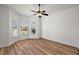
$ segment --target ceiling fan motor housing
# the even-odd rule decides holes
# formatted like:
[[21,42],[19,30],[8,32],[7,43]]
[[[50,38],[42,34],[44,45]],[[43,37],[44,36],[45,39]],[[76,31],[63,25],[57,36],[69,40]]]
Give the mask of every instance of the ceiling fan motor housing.
[[38,11],[38,13],[41,13],[41,11]]

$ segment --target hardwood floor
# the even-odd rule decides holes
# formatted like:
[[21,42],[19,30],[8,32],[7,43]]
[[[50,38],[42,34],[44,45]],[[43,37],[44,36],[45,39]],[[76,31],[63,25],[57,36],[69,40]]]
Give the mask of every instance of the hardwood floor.
[[79,49],[75,47],[70,46],[63,44],[52,41],[44,39],[25,39],[27,40],[22,40],[15,43],[8,47],[2,48],[0,48],[0,55],[78,55],[79,53]]

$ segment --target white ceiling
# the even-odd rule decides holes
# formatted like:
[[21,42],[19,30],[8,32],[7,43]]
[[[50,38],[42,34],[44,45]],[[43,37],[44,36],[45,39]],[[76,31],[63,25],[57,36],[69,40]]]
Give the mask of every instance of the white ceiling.
[[[7,4],[5,5],[13,9],[19,13],[26,15],[28,15],[29,16],[34,14],[34,13],[30,11],[33,10],[37,11],[38,9],[38,5],[36,4]],[[42,4],[41,7],[42,10],[46,9],[44,10],[46,10],[48,14],[53,14],[53,13],[61,11],[65,9],[70,8],[77,6],[79,6],[78,4]]]

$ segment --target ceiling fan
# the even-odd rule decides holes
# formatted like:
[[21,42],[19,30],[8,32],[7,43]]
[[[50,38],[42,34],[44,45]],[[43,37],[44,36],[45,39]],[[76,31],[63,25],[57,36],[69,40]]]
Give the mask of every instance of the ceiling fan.
[[40,19],[42,15],[47,16],[48,16],[48,15],[45,10],[40,10],[40,6],[42,5],[38,4],[39,9],[37,10],[39,11],[30,10],[36,14],[32,14],[34,15],[38,15]]

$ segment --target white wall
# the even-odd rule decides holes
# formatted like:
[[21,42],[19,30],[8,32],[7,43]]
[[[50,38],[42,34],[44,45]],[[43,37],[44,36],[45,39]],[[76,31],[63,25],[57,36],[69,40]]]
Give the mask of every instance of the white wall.
[[43,36],[41,37],[45,38],[55,41],[59,42],[73,46],[78,47],[79,49],[79,7],[75,7],[68,9],[58,12],[55,13],[51,15],[50,16],[50,13],[48,17],[43,17],[42,24],[43,22],[42,30],[42,34]]
[[8,21],[9,17],[8,14],[9,16],[9,9],[7,7],[0,5],[0,47],[8,46],[9,42],[9,25],[8,27],[9,23],[9,19]]

